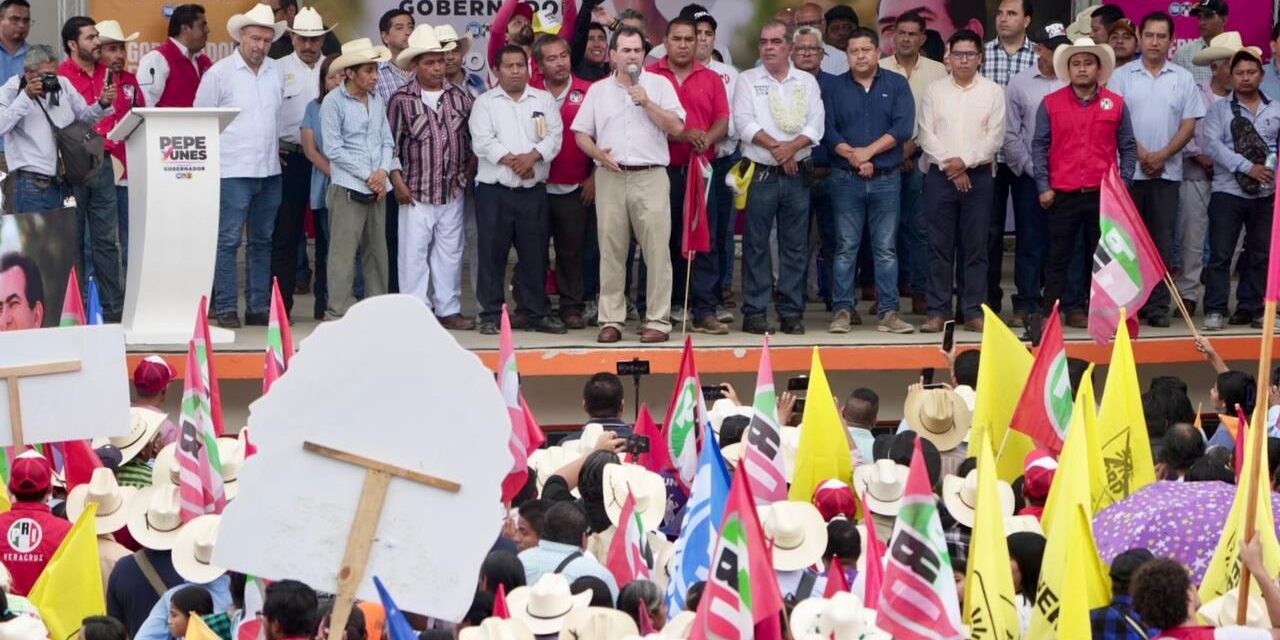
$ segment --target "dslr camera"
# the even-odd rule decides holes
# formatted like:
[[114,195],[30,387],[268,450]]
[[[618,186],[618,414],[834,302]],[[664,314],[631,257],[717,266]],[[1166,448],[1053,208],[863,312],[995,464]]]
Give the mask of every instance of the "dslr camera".
[[[46,72],[39,75],[42,87],[40,96],[48,99],[51,105],[57,105],[61,87],[56,73],[50,72]],[[27,84],[27,80],[24,76],[19,83],[19,91],[24,90]]]

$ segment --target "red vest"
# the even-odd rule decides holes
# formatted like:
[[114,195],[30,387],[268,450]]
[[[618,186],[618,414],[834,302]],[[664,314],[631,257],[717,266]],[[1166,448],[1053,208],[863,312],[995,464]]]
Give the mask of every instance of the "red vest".
[[71,528],[71,523],[66,520],[53,516],[47,504],[14,501],[11,511],[0,515],[0,535],[4,535],[4,542],[0,544],[0,560],[9,570],[12,575],[11,592],[24,597],[34,585],[37,579]]
[[[194,68],[191,62],[171,39],[167,40],[157,49],[165,59],[169,68],[169,74],[165,83],[165,88],[155,107],[192,107],[201,78],[212,65],[211,59],[202,53],[197,55],[196,60],[199,69]],[[144,78],[142,82],[149,82],[153,80]]]
[[1117,160],[1117,134],[1122,118],[1124,102],[1121,96],[1104,88],[1100,89],[1099,96],[1083,107],[1070,85],[1046,95],[1044,102],[1050,121],[1052,139],[1049,154],[1049,175],[1051,188],[1057,192],[1099,188],[1106,170]]
[[568,93],[560,109],[564,131],[561,149],[550,165],[547,183],[566,185],[583,183],[591,174],[592,161],[577,145],[574,133],[571,128],[591,83],[575,76],[571,76]]

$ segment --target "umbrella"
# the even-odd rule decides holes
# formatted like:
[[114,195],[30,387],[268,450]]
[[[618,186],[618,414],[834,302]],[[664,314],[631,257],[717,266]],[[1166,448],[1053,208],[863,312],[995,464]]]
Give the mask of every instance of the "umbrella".
[[[1094,516],[1093,526],[1099,552],[1108,565],[1119,553],[1132,548],[1146,548],[1158,557],[1174,558],[1191,569],[1193,582],[1198,584],[1203,577],[1218,543],[1236,492],[1236,486],[1216,481],[1194,482],[1160,481],[1147,486],[1125,499],[1104,509]],[[1272,492],[1273,511],[1280,513],[1280,496]]]

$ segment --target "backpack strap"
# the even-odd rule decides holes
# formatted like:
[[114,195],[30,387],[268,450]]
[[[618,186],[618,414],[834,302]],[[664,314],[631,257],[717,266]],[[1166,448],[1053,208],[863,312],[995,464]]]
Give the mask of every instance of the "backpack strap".
[[817,574],[806,570],[802,575],[795,594],[795,601],[799,602],[809,598],[812,594],[817,580]]
[[582,551],[576,551],[565,558],[560,562],[554,570],[553,573],[557,574],[561,573],[574,561],[583,556]]
[[146,579],[155,591],[158,597],[162,597],[167,590],[167,586],[156,570],[154,566],[150,561],[146,554],[146,549],[135,551],[132,555],[141,571]]

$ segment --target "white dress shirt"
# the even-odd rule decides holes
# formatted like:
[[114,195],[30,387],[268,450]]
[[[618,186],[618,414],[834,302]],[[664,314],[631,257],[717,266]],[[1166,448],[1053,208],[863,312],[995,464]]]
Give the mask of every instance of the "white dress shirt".
[[[633,103],[625,86],[613,75],[592,84],[571,127],[574,132],[583,133],[593,138],[598,148],[611,150],[610,155],[617,164],[631,166],[668,165],[670,161],[666,134],[649,116],[645,109]],[[664,77],[643,70],[639,77],[639,85],[645,90],[649,99],[662,109],[674,113],[683,123],[686,114],[672,83]]]
[[[731,65],[711,59],[706,65],[720,76],[725,84],[726,95],[730,103],[732,102],[740,72]],[[730,105],[730,117],[728,121],[728,132],[726,138],[717,145],[716,157],[721,158],[731,155],[736,149],[738,144],[737,129],[732,116],[732,103]]]
[[284,91],[284,78],[278,61],[266,57],[255,75],[238,50],[215,63],[203,77],[197,91],[193,107],[201,108],[227,107],[240,109],[240,113],[221,134],[221,152],[220,165],[222,178],[263,178],[281,174],[277,137]]
[[824,54],[820,67],[821,71],[834,75],[840,75],[846,73],[850,70],[847,53],[824,42],[823,46]]
[[[824,132],[825,112],[818,84],[813,75],[789,66],[787,74],[780,83],[762,66],[741,72],[734,93],[731,108],[744,156],[757,163],[773,166],[778,165],[769,151],[753,142],[754,136],[762,130],[779,142],[786,142],[804,135],[811,143],[793,156],[798,161],[809,157],[812,147],[821,141]],[[790,133],[784,132],[771,113],[771,102],[785,114],[788,110],[803,108],[804,120],[798,131]]]
[[1007,107],[1003,90],[994,82],[981,75],[977,75],[967,87],[960,87],[951,76],[935,82],[929,86],[922,101],[922,110],[918,120],[918,142],[926,157],[926,162],[940,167],[949,158],[960,158],[966,167],[972,167],[993,161],[1004,140],[1006,111]]
[[61,96],[57,106],[50,105],[47,98],[41,98],[39,105],[29,97],[25,90],[18,87],[23,74],[12,77],[0,87],[0,134],[3,138],[8,171],[22,170],[47,176],[57,176],[58,154],[54,135],[41,109],[41,105],[56,126],[64,127],[77,120],[95,125],[105,114],[112,112],[112,108],[103,109],[97,101],[89,105],[65,77],[58,76]]
[[319,76],[321,61],[317,61],[313,67],[308,67],[295,52],[279,60],[284,79],[283,107],[281,109],[278,135],[278,139],[294,144],[301,145],[300,134],[301,125],[308,104],[319,96]]
[[[550,164],[558,153],[563,139],[563,125],[557,101],[546,91],[527,86],[519,99],[513,99],[499,86],[484,93],[475,100],[470,115],[469,124],[474,152],[478,160],[476,183],[503,185],[510,188],[527,188],[546,181]],[[522,179],[510,168],[499,163],[508,154],[518,155],[535,150],[541,155],[541,160],[535,163],[533,179]],[[540,118],[543,126],[537,126]]]
[[[148,52],[140,59],[136,77],[146,99],[146,105],[152,105],[157,104],[165,89],[170,69],[166,59],[157,47]],[[198,71],[198,66],[195,56],[180,42],[173,38],[169,38],[190,61],[193,67]]]

